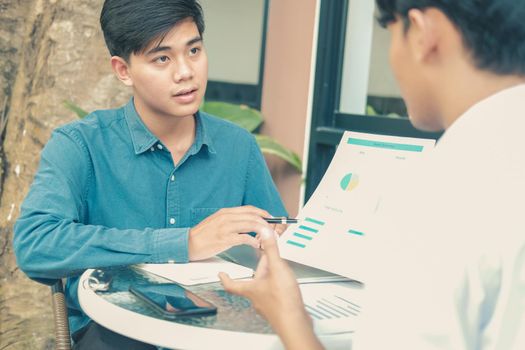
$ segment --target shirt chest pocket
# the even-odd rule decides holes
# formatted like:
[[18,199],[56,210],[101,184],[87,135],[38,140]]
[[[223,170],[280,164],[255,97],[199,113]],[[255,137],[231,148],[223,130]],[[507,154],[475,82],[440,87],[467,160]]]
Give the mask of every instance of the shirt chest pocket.
[[221,208],[208,208],[196,207],[191,210],[191,227],[193,227],[198,224],[209,216],[213,214],[219,210]]

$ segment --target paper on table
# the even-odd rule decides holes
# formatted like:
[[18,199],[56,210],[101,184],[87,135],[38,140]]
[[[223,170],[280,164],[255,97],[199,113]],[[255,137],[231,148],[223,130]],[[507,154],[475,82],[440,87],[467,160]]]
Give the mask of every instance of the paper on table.
[[289,226],[285,233],[279,238],[279,249],[283,258],[354,279],[363,281],[366,270],[366,259],[367,249],[365,245],[366,236],[370,234],[375,210],[383,193],[383,184],[386,179],[398,178],[406,164],[420,157],[434,146],[435,140],[378,135],[352,132],[345,132],[330,165],[314,193],[298,215],[300,222]]
[[226,272],[232,279],[236,279],[252,277],[253,273],[252,269],[227,261],[217,257],[204,260],[181,264],[143,264],[135,265],[135,267],[184,285],[193,285],[205,283],[215,282],[219,281],[218,272]]
[[310,315],[314,323],[314,328],[317,334],[330,334],[354,331],[357,327],[358,316],[361,310],[362,294],[363,289],[353,287],[346,287],[339,285],[328,283],[322,284],[314,284],[300,285],[303,300],[306,310]]

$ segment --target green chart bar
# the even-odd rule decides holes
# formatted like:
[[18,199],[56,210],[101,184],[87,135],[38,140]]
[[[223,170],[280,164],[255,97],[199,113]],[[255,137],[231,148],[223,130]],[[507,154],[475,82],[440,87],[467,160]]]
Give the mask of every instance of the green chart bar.
[[300,238],[308,240],[312,240],[312,237],[310,236],[305,235],[298,233],[294,233],[293,235]]
[[321,226],[325,224],[323,221],[321,221],[311,218],[307,217],[303,220],[305,221],[320,225],[321,225]]
[[348,231],[348,233],[357,235],[364,236],[364,233],[359,231],[353,230],[352,229]]
[[294,241],[289,240],[285,243],[302,248],[303,248],[307,247],[305,245]]
[[300,229],[311,232],[316,233],[318,232],[318,230],[307,226],[301,225],[297,228]]
[[396,150],[406,151],[413,152],[422,152],[424,147],[419,145],[404,144],[387,142],[369,140],[353,138],[349,138],[347,142],[349,144],[362,146],[378,148]]

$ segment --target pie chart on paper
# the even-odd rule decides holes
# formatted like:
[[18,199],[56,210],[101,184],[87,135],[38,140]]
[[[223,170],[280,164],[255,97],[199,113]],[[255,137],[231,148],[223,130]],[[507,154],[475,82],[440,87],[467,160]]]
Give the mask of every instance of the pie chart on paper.
[[358,175],[353,173],[350,173],[346,175],[341,179],[340,184],[341,189],[348,192],[353,190],[357,187],[359,183],[359,179]]

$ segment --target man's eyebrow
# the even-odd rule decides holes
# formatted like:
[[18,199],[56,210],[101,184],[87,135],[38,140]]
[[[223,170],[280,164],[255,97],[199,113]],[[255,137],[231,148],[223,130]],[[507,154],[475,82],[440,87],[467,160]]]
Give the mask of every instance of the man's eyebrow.
[[202,37],[201,36],[197,36],[187,42],[186,45],[186,46],[190,46],[198,42],[201,42],[202,41]]
[[[150,55],[158,52],[165,51],[170,51],[172,48],[169,46],[157,46],[146,52],[146,55]],[[200,42],[202,41],[202,37],[200,36],[196,36],[188,41],[186,44],[186,46],[190,46],[198,42]]]
[[169,46],[158,46],[153,48],[147,52],[146,51],[146,55],[150,55],[161,51],[167,51],[171,50],[171,47]]

